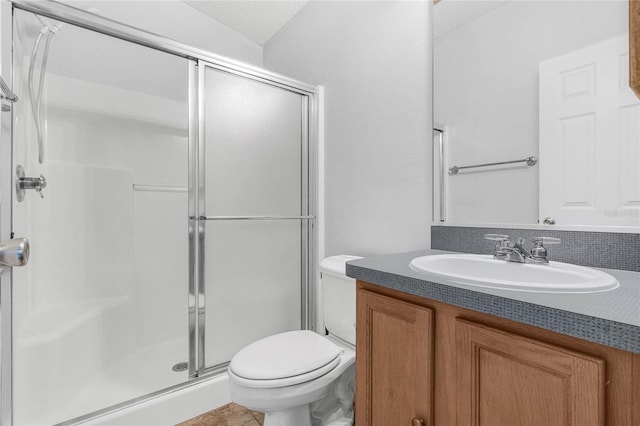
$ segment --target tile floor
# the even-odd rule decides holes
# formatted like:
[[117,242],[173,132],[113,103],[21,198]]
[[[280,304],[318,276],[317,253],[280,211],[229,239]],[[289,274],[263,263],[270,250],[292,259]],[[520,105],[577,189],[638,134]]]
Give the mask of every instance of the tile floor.
[[230,403],[221,407],[179,424],[178,426],[263,426],[264,414],[259,412],[255,412],[233,403]]

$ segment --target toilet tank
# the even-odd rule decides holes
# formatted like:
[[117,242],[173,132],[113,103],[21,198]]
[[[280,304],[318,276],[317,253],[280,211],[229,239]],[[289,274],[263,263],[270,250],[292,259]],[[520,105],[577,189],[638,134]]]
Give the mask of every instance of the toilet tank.
[[330,334],[350,343],[355,346],[356,299],[356,291],[355,280],[346,276],[345,271],[347,261],[362,258],[357,256],[343,255],[338,255],[325,258],[320,262],[319,269],[321,274],[322,296],[322,305],[325,327]]

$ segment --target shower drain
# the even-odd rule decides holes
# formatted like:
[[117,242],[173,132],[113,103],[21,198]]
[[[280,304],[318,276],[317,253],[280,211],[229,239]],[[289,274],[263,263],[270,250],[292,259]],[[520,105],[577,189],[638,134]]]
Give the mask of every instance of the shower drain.
[[187,370],[189,365],[188,362],[181,362],[174,365],[173,364],[172,370],[176,372],[179,372]]

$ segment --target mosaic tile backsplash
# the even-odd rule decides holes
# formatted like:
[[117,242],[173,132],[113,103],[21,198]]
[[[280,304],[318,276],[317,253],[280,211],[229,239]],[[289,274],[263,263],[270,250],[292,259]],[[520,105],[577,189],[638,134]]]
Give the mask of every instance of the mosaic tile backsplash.
[[550,245],[546,246],[550,260],[586,266],[624,270],[640,272],[640,234],[552,230],[472,227],[442,226],[431,226],[431,247],[435,249],[478,254],[492,254],[496,242],[483,239],[485,234],[508,234],[513,242],[518,237],[526,238],[525,248],[532,248],[531,238],[540,236],[560,238],[562,242],[558,245]]

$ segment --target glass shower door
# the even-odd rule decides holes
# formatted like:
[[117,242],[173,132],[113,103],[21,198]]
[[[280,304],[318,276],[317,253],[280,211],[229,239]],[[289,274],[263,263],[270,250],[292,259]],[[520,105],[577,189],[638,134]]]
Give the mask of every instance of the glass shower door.
[[46,186],[39,192],[27,188],[22,195],[13,194],[13,233],[31,240],[30,264],[13,272],[13,424],[57,424],[188,380],[185,363],[188,359],[187,322],[189,269],[188,260],[188,60],[15,9],[13,43],[14,88],[20,97],[13,112],[13,170],[22,169],[27,177],[46,179]]
[[260,80],[205,66],[200,70],[202,91],[200,172],[204,183],[204,192],[200,198],[201,227],[204,231],[203,257],[204,263],[201,292],[204,297],[204,325],[200,338],[204,340],[200,370],[224,366],[238,349],[258,339],[279,332],[299,329],[306,325],[306,293],[308,274],[309,243],[308,96]]

